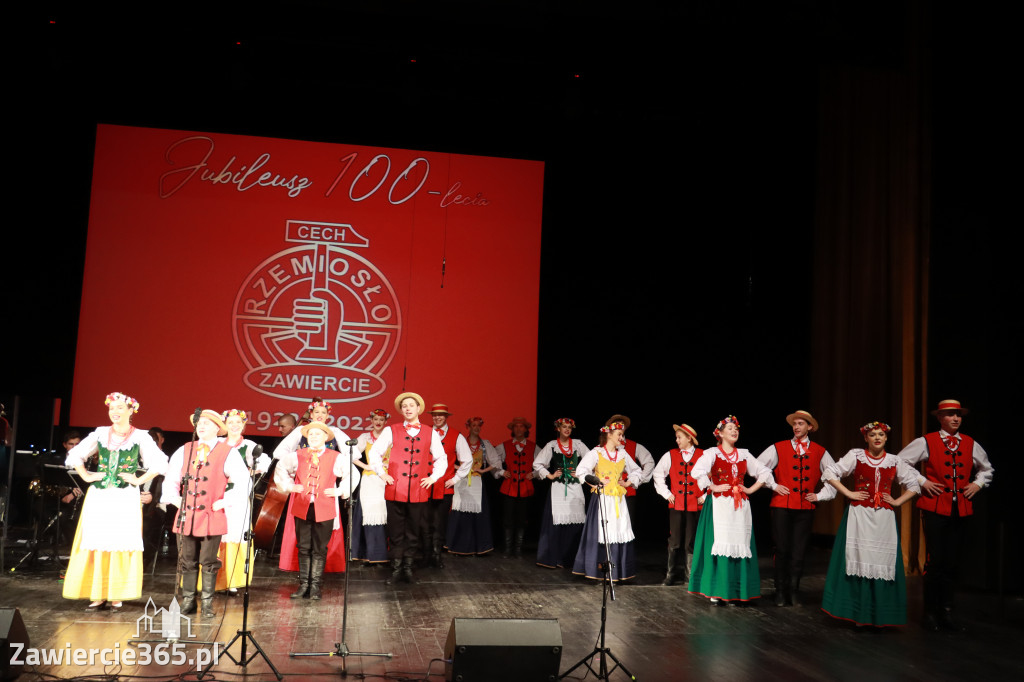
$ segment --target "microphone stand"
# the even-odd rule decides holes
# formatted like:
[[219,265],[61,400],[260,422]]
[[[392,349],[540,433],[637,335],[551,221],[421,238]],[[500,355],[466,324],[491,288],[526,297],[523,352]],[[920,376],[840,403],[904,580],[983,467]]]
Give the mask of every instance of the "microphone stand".
[[[247,503],[249,523],[243,537],[245,544],[245,559],[244,564],[245,582],[243,596],[243,614],[242,627],[225,646],[223,652],[232,662],[241,667],[245,668],[257,655],[261,656],[280,682],[283,678],[266,653],[260,646],[247,626],[250,597],[251,574],[250,565],[250,544],[252,540],[252,530],[253,526],[252,515],[256,485],[266,476],[266,472],[259,474],[255,481],[250,481],[250,486]],[[254,469],[258,458],[263,452],[263,446],[258,444],[253,448],[252,457]],[[230,648],[236,640],[241,640],[239,657],[236,659],[230,652]],[[251,655],[247,655],[247,645],[250,641],[255,650]]]
[[[607,528],[607,519],[603,501],[605,497],[603,490],[605,486],[594,474],[589,474],[584,478],[588,484],[596,486],[599,490],[597,495],[593,502],[598,504],[599,518],[604,537],[605,560],[603,564],[601,622],[599,634],[599,644],[565,672],[560,675],[558,679],[564,679],[580,666],[584,666],[599,680],[608,680],[613,671],[620,668],[632,681],[637,679],[606,646],[606,624],[608,595],[610,591],[612,601],[615,601],[614,584],[612,577],[614,566],[611,556]],[[591,660],[595,655],[599,655],[598,671],[592,666]],[[611,658],[616,664],[609,670],[606,658]]]
[[[347,559],[344,581],[343,614],[341,634],[341,642],[335,643],[334,651],[326,652],[290,652],[289,657],[337,656],[341,656],[342,661],[341,676],[347,678],[347,658],[351,656],[362,657],[380,657],[392,660],[393,653],[373,652],[354,652],[349,650],[346,641],[347,618],[349,587],[349,575],[351,571],[350,559]],[[354,478],[353,448],[359,442],[355,439],[350,439],[344,443],[349,447],[349,472],[347,482],[349,494],[345,504],[349,507],[348,514],[346,536],[346,556],[351,558],[352,546],[353,518],[353,493],[352,482]]]

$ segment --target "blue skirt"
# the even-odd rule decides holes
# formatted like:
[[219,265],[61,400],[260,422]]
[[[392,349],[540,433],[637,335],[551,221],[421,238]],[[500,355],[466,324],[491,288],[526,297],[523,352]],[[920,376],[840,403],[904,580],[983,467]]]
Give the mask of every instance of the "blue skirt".
[[[598,569],[598,564],[606,562],[605,544],[599,543],[600,513],[598,509],[599,495],[592,495],[588,505],[586,520],[583,526],[580,542],[573,567],[572,573],[599,580],[604,580],[604,571]],[[611,578],[616,581],[627,580],[635,577],[636,567],[634,541],[624,543],[610,543],[609,548],[614,569]]]
[[382,563],[388,561],[388,553],[386,525],[363,526],[361,504],[358,499],[354,499],[350,508],[352,515],[352,560],[359,560],[371,563]]
[[449,511],[445,547],[449,553],[462,555],[471,555],[484,554],[494,550],[491,520],[489,509],[488,496],[484,490],[481,499],[481,511],[477,513],[453,510]]
[[541,566],[551,568],[563,568],[572,564],[576,553],[579,547],[583,527],[583,523],[557,525],[553,523],[552,518],[551,499],[549,494],[546,500],[541,524],[536,563]]

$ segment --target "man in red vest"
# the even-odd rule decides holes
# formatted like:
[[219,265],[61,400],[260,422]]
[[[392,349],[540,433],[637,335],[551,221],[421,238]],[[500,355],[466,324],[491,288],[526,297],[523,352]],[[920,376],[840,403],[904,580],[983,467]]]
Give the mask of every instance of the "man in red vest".
[[335,497],[347,499],[359,482],[358,469],[352,468],[352,481],[344,480],[339,486],[336,479],[347,479],[350,471],[348,456],[324,446],[328,439],[340,438],[342,443],[348,440],[346,434],[337,435],[333,429],[322,422],[314,421],[300,428],[308,446],[280,455],[274,474],[275,483],[280,490],[291,493],[293,497],[291,511],[294,518],[299,570],[299,586],[296,592],[290,595],[293,600],[307,596],[311,600],[320,600],[322,596],[322,580],[336,513]]
[[[404,421],[385,428],[369,450],[368,463],[385,484],[385,501],[387,509],[387,525],[390,542],[389,553],[392,570],[388,583],[404,580],[413,583],[413,568],[420,541],[420,534],[429,511],[428,502],[433,484],[442,479],[447,469],[447,457],[438,434],[420,423],[419,417],[426,408],[421,395],[406,391],[395,399],[396,409],[402,414]],[[391,448],[387,470],[383,466],[383,456]]]
[[167,471],[161,502],[179,508],[172,530],[179,535],[182,572],[182,602],[179,609],[183,615],[196,612],[196,593],[200,564],[202,568],[201,614],[205,617],[213,617],[212,600],[215,591],[217,574],[222,564],[218,556],[221,536],[227,533],[227,519],[223,509],[229,504],[246,504],[245,493],[247,486],[237,484],[227,491],[229,481],[244,481],[250,475],[242,457],[228,457],[232,449],[217,437],[228,433],[220,414],[213,410],[203,410],[197,421],[192,414],[197,439],[182,446],[171,457]]
[[835,498],[836,490],[826,483],[820,493],[815,493],[825,468],[835,462],[823,446],[810,441],[809,433],[818,431],[818,423],[808,411],[798,410],[786,417],[793,431],[793,439],[776,442],[758,455],[758,461],[773,471],[775,486],[771,506],[773,537],[775,545],[775,602],[776,606],[799,605],[799,588],[807,546],[810,538],[816,502]]
[[622,484],[626,489],[625,498],[634,530],[640,526],[636,503],[636,497],[639,485],[649,482],[653,477],[656,463],[650,451],[642,445],[625,437],[625,433],[630,427],[631,421],[626,415],[616,414],[607,420],[605,426],[609,427],[616,422],[621,422],[624,426],[622,444],[626,452],[634,462],[640,466],[642,473],[640,482],[636,488],[628,483],[627,473],[623,471]]
[[915,439],[897,455],[913,466],[923,462],[923,475],[918,476],[923,493],[916,505],[921,509],[927,552],[924,581],[924,626],[933,632],[943,628],[954,631],[963,631],[963,627],[953,618],[956,560],[961,551],[962,538],[966,530],[966,519],[973,514],[973,501],[978,492],[992,481],[993,471],[987,454],[980,444],[959,431],[963,416],[969,412],[956,400],[941,400],[933,413],[940,423],[940,430]]
[[447,468],[444,478],[433,485],[429,502],[430,510],[424,532],[428,548],[432,549],[432,564],[439,568],[444,568],[443,555],[442,551],[446,540],[447,522],[452,503],[454,491],[454,487],[446,487],[445,483],[455,477],[458,469],[456,449],[457,441],[464,438],[455,429],[451,429],[447,423],[450,413],[445,403],[434,403],[430,412],[433,423],[433,430],[438,434],[447,458]]
[[[507,425],[512,437],[496,447],[496,451],[501,463],[493,472],[496,479],[503,479],[500,487],[503,503],[503,519],[505,546],[504,557],[508,558],[513,555],[518,558],[522,556],[522,547],[529,516],[529,505],[534,492],[533,480],[534,476],[533,462],[536,451],[536,443],[528,439],[531,424],[524,418],[516,417]],[[513,546],[513,534],[516,540]]]

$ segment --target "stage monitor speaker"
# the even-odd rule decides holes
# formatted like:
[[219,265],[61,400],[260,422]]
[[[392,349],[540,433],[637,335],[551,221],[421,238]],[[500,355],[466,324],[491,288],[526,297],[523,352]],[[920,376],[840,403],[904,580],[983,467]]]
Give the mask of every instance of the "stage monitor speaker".
[[449,682],[499,682],[554,681],[558,679],[562,647],[560,628],[556,619],[522,619],[454,618],[445,645],[446,673],[445,680]]
[[[0,607],[0,680],[12,680],[18,677],[22,671],[24,665],[11,665],[11,659],[14,653],[13,643],[21,643],[26,649],[30,645],[27,631],[18,608]],[[25,653],[23,650],[20,657],[24,660]]]

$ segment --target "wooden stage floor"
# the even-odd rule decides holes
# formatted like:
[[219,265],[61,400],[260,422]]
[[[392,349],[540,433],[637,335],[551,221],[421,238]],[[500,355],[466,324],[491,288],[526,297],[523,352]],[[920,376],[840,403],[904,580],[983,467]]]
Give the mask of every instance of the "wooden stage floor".
[[[640,547],[638,579],[617,587],[617,598],[608,608],[608,646],[639,680],[883,680],[1024,679],[1020,646],[1024,639],[1024,611],[1021,599],[999,600],[993,595],[961,594],[958,613],[971,626],[967,634],[929,633],[920,628],[920,581],[908,578],[910,624],[882,631],[859,628],[824,615],[819,608],[828,551],[814,548],[812,575],[805,582],[809,607],[777,608],[766,598],[747,606],[717,607],[677,586],[661,587],[664,554],[660,546]],[[447,557],[447,569],[419,569],[419,585],[386,586],[384,567],[355,567],[350,577],[347,641],[349,651],[391,652],[393,659],[347,657],[347,678],[444,680],[443,649],[453,618],[557,618],[563,643],[560,673],[591,651],[598,633],[602,592],[600,584],[559,571],[539,568],[529,559],[505,559],[496,554],[479,558]],[[327,575],[323,601],[290,600],[294,578],[257,559],[248,621],[254,636],[281,673],[301,679],[340,677],[343,663],[339,657],[291,658],[291,652],[331,651],[341,638],[343,574]],[[121,613],[85,613],[85,602],[62,600],[58,572],[39,568],[0,576],[0,606],[19,608],[34,648],[126,648],[146,601],[128,603]],[[40,665],[23,667],[21,679],[71,678],[77,676],[145,676],[149,679],[196,679],[188,665],[128,665],[105,669],[99,665]],[[241,626],[243,598],[217,595],[214,619],[193,618],[197,639],[227,643]],[[259,656],[243,669],[221,655],[212,679],[273,680],[273,675]],[[160,608],[170,605],[174,563],[162,558],[153,577],[146,576],[145,592]],[[771,596],[770,559],[761,556],[762,593]],[[618,670],[609,679],[629,679]],[[569,679],[584,679],[580,668]],[[230,650],[237,658],[238,642]]]

